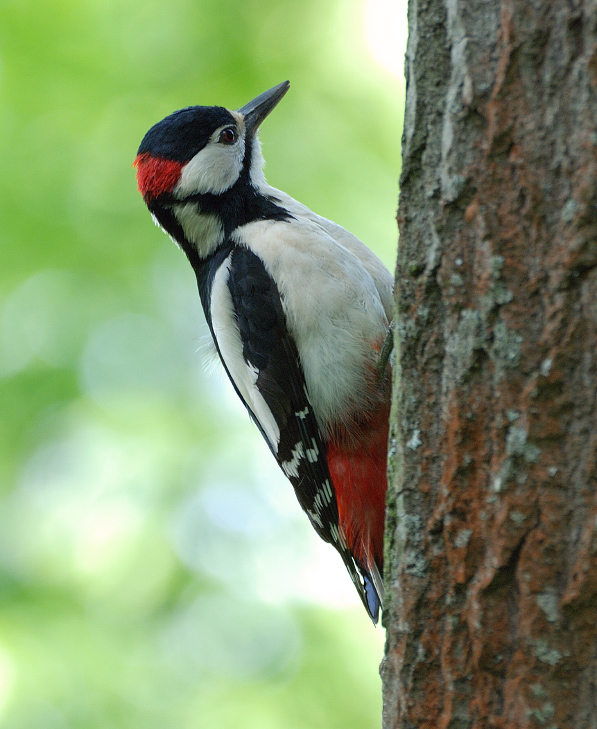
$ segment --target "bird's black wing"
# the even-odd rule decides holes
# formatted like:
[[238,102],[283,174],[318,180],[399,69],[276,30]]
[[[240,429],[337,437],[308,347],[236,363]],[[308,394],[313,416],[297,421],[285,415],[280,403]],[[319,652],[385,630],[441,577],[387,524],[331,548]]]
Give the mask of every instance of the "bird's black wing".
[[[289,333],[278,288],[259,257],[247,248],[237,247],[232,254],[228,283],[242,343],[244,363],[256,374],[255,386],[266,405],[265,417],[272,419],[279,434],[277,443],[265,436],[280,466],[293,485],[301,507],[305,510],[318,534],[326,541],[334,543],[338,541],[338,512],[327,464],[326,451],[307,395],[305,381],[296,345]],[[250,413],[262,430],[264,425],[255,412]]]
[[[379,603],[368,574],[352,557],[340,528],[337,503],[327,463],[327,454],[307,392],[303,371],[296,345],[289,331],[278,287],[260,258],[249,249],[241,246],[230,246],[219,250],[198,275],[199,286],[209,326],[221,359],[234,388],[261,432],[285,474],[292,484],[299,502],[319,536],[338,550],[369,614],[376,621]],[[238,331],[238,341],[233,341]]]

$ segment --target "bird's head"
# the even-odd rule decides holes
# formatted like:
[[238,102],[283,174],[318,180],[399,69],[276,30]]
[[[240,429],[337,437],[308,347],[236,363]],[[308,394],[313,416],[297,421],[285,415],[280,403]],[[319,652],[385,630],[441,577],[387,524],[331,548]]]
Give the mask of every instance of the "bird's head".
[[143,138],[135,162],[139,190],[148,206],[152,207],[162,201],[168,204],[185,201],[199,195],[220,195],[230,189],[243,175],[257,187],[262,180],[262,160],[256,135],[260,124],[286,93],[290,84],[285,81],[258,96],[237,111],[215,106],[191,106],[175,112],[153,126]]

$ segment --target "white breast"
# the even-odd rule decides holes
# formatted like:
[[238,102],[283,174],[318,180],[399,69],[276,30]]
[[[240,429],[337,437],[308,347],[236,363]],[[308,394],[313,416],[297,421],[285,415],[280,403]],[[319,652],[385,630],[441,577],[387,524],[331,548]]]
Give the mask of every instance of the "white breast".
[[[302,215],[295,209],[296,219],[289,222],[257,221],[237,229],[234,234],[237,241],[246,246],[259,256],[278,285],[291,333],[297,344],[311,402],[320,426],[325,432],[329,426],[367,407],[366,383],[377,363],[378,354],[373,345],[381,343],[387,333],[388,323],[386,294],[382,295],[371,273],[357,255],[332,237],[318,221]],[[384,271],[382,291],[391,290],[391,275],[369,251]]]
[[268,186],[267,194],[278,198],[283,207],[297,217],[306,218],[310,220],[320,227],[338,243],[356,256],[373,279],[386,313],[387,318],[391,321],[393,317],[393,278],[385,266],[375,254],[359,239],[351,233],[336,223],[316,214],[304,205],[280,190]]

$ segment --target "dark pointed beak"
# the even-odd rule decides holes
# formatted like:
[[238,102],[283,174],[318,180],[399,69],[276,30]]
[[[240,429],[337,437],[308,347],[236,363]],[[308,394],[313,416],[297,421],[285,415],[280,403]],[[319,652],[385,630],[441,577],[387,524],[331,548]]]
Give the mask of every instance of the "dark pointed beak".
[[244,116],[247,135],[255,133],[262,122],[274,108],[286,93],[290,86],[289,81],[285,81],[264,92],[238,110]]

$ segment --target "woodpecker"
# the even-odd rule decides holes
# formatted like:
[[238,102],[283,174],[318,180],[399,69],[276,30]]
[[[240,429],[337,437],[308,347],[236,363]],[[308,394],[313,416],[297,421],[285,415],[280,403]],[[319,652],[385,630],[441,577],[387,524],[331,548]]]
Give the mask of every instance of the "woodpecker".
[[284,96],[290,84],[286,81],[261,94],[235,112],[220,106],[192,106],[176,111],[149,129],[141,142],[135,162],[139,189],[154,220],[185,253],[195,273],[203,309],[219,358],[233,386],[293,487],[299,502],[319,536],[337,549],[374,624],[385,596],[382,579],[388,425],[390,404],[390,365],[381,352],[388,335],[392,313],[392,276],[378,258],[356,237],[265,182],[258,130],[262,122]]

